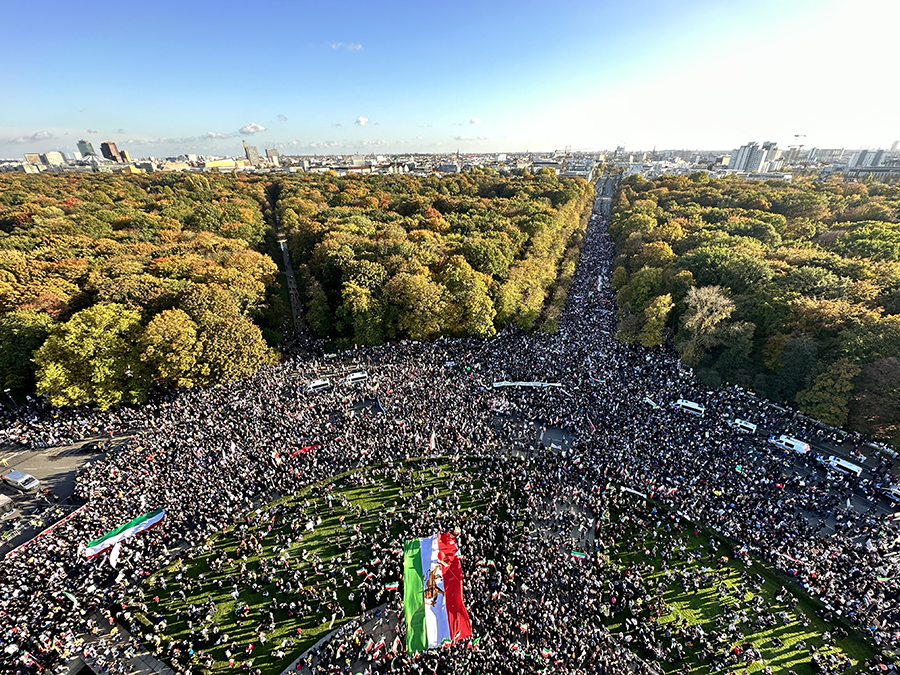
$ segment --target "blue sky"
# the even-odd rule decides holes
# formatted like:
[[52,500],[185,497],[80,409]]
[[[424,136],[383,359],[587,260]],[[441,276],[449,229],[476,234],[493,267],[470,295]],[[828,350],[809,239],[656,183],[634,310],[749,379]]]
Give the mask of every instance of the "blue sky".
[[740,0],[495,2],[243,2],[186,0],[139,3],[37,1],[16,3],[5,9],[5,48],[0,60],[9,97],[0,110],[0,156],[20,156],[23,151],[74,150],[77,139],[113,140],[136,156],[194,153],[239,154],[241,140],[287,153],[548,150],[560,148],[733,148],[751,140],[774,140],[787,147],[801,133],[803,143],[820,147],[880,147],[900,137],[900,97],[893,50],[900,18],[900,3],[893,0]]

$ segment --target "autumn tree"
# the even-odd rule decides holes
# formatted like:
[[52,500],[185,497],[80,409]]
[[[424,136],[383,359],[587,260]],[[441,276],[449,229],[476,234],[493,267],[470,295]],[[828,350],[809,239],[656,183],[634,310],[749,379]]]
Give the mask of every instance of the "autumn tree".
[[853,380],[860,372],[860,367],[846,359],[840,359],[828,367],[825,371],[817,376],[810,387],[798,393],[796,397],[797,402],[803,411],[830,425],[837,426],[842,426],[847,422],[849,411],[849,401],[854,389]]
[[68,406],[94,403],[103,409],[124,402],[137,402],[143,400],[148,388],[149,380],[137,357],[137,339],[141,329],[139,313],[117,304],[98,304],[78,312],[67,322],[54,326],[45,342],[35,353],[37,391],[55,405]]
[[684,335],[680,347],[685,362],[694,365],[698,363],[709,348],[721,344],[721,325],[731,316],[735,307],[734,302],[724,294],[719,286],[707,286],[703,287],[690,287],[686,297],[687,310],[682,319]]

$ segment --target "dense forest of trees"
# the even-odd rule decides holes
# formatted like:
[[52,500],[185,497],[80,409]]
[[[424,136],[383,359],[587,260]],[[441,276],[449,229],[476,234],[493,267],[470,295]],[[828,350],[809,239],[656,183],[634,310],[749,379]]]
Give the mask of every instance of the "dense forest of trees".
[[386,175],[340,178],[334,175],[299,174],[281,182],[277,205],[301,286],[305,289],[308,323],[321,335],[336,340],[338,345],[373,344],[398,338],[425,339],[440,335],[491,336],[499,325],[514,323],[522,327],[553,328],[573,273],[594,189],[581,178],[558,179],[552,171],[543,170],[536,175],[504,176],[488,169],[442,177],[418,178]]
[[688,177],[664,177],[651,181],[635,175],[624,180],[616,196],[610,230],[616,241],[618,254],[613,276],[618,301],[621,339],[651,346],[672,340],[684,359],[707,384],[736,383],[773,400],[788,402],[832,425],[846,425],[888,439],[900,435],[900,186],[832,180],[795,184],[772,181],[710,180],[704,172]]
[[263,213],[266,204],[265,183],[254,177],[183,175],[124,176],[89,174],[0,175],[0,386],[18,396],[37,391],[59,406],[94,403],[103,407],[142,400],[154,385],[186,387],[226,382],[250,373],[276,358],[253,318],[263,325],[277,268],[270,257],[256,251],[268,230]]
[[274,198],[306,296],[309,322],[319,334],[343,344],[380,342],[401,337],[422,339],[438,335],[490,335],[503,323],[553,328],[577,259],[593,189],[581,179],[558,179],[552,172],[514,177],[478,172],[441,179],[382,176],[342,179],[333,174],[285,176],[274,182],[263,176],[158,174],[146,176],[82,174],[0,175],[0,386],[19,398],[35,391],[57,405],[95,404],[103,407],[144,400],[152,387],[210,386],[239,378],[276,359],[277,331],[288,312],[275,280],[278,269],[270,256],[260,252],[271,230],[265,214]]

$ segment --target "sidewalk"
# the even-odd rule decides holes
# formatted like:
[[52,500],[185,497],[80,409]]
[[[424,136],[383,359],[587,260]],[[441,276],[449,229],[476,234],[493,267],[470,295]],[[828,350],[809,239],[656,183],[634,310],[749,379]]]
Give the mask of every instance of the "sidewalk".
[[[85,642],[80,649],[81,653],[70,662],[70,673],[76,673],[85,665],[98,675],[110,673],[110,664],[121,666],[120,672],[126,675],[176,675],[174,670],[151,654],[140,641],[133,639],[129,632],[119,625],[115,635],[111,635],[106,621],[97,615],[99,625],[102,626],[100,634],[94,635],[89,633],[84,636]],[[124,651],[130,641],[135,657],[124,660]],[[95,651],[96,655],[84,657],[88,650]],[[105,653],[111,651],[110,656]]]

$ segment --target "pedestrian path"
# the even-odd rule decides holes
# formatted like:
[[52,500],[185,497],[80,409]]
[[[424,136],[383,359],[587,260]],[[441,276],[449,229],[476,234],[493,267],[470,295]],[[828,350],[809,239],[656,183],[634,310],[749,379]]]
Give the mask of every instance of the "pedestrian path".
[[[99,675],[115,674],[122,675],[176,675],[174,670],[148,652],[142,644],[133,639],[127,630],[119,626],[114,634],[104,630],[98,635],[86,635],[86,642],[81,648],[81,654],[70,663],[70,673],[78,673],[83,664]],[[135,654],[130,658],[125,658],[125,654]],[[101,619],[100,626],[104,623]],[[129,642],[131,647],[129,652]]]

